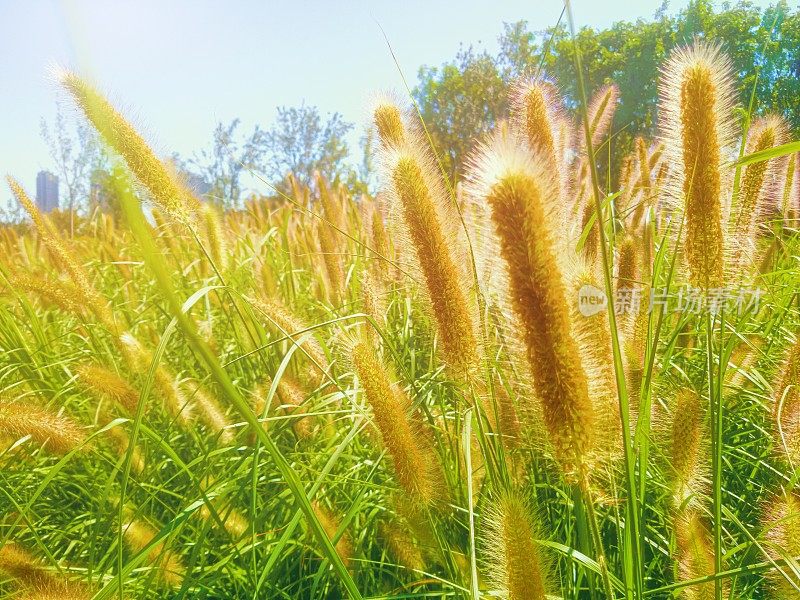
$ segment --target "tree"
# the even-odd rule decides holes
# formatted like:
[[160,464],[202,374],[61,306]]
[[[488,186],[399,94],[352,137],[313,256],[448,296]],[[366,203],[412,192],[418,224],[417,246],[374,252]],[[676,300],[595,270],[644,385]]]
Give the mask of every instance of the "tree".
[[240,123],[240,119],[235,119],[226,126],[222,122],[218,123],[213,133],[212,147],[210,151],[203,151],[188,162],[198,168],[200,176],[211,190],[205,196],[225,207],[239,208],[241,196],[240,178],[243,170],[257,171],[261,168],[265,151],[265,132],[257,126],[250,135],[237,140],[236,131]]
[[800,133],[800,10],[790,11],[785,0],[763,10],[745,1],[724,4],[721,11],[715,12],[711,0],[693,0],[686,9],[674,16],[668,16],[663,4],[652,21],[620,22],[605,30],[582,28],[573,41],[564,24],[536,33],[530,32],[525,21],[505,25],[498,55],[478,54],[471,48],[459,50],[454,60],[438,68],[421,68],[414,94],[437,151],[442,155],[450,173],[454,176],[479,137],[505,114],[509,85],[518,75],[538,73],[558,83],[566,108],[574,110],[578,104],[573,55],[576,43],[581,53],[586,87],[590,91],[612,81],[619,86],[621,94],[612,128],[613,142],[600,160],[600,174],[605,173],[609,158],[612,164],[620,164],[621,157],[631,151],[636,135],[653,138],[657,133],[657,72],[674,46],[690,43],[696,35],[721,42],[730,57],[740,85],[740,103],[747,108],[755,84],[754,112],[777,111],[786,116],[796,133]]
[[61,105],[57,103],[54,123],[51,128],[44,118],[40,124],[41,134],[48,146],[66,197],[66,208],[70,211],[87,208],[88,204],[90,177],[95,170],[104,168],[108,160],[93,128],[82,120],[77,120],[72,131],[64,115]]
[[340,177],[347,180],[348,170],[345,161],[348,155],[348,147],[344,139],[345,135],[352,129],[353,125],[343,120],[339,113],[333,113],[324,123],[316,106],[302,105],[298,107],[278,107],[276,123],[263,135],[263,146],[266,158],[265,171],[268,177],[274,182],[281,182],[290,171],[301,182],[306,185],[311,185],[313,181],[313,172],[318,171],[330,180]]
[[491,130],[496,122],[507,114],[507,87],[501,76],[496,60],[485,52],[477,53],[471,48],[459,51],[454,63],[446,64],[439,68],[421,67],[418,76],[419,82],[413,93],[414,97],[445,171],[454,177],[461,168],[465,159],[475,143]]

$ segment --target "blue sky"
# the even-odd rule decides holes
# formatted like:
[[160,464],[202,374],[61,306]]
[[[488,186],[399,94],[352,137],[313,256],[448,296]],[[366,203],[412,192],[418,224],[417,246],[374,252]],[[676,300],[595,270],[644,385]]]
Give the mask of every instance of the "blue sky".
[[[338,112],[362,130],[370,94],[379,89],[401,89],[403,84],[378,25],[384,28],[405,74],[412,85],[421,64],[438,65],[454,56],[462,42],[495,50],[503,22],[525,19],[535,31],[556,23],[562,6],[560,0],[466,0],[445,2],[436,0],[253,1],[237,0],[0,0],[0,173],[11,173],[32,189],[37,171],[52,164],[39,132],[42,116],[52,121],[59,92],[48,74],[48,68],[59,63],[89,76],[117,102],[162,155],[176,151],[186,157],[209,144],[214,123],[240,117],[248,130],[256,123],[270,125],[277,106],[305,103],[318,105],[323,112]],[[572,0],[577,23],[601,27],[622,19],[651,18],[662,0]],[[670,13],[684,7],[688,0],[670,0]],[[755,4],[768,5],[770,0],[758,0]]]

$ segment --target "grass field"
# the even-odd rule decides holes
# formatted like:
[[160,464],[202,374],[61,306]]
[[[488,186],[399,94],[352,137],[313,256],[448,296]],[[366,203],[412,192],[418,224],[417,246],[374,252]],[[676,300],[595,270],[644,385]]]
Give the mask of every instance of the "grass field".
[[25,599],[152,598],[800,598],[800,496],[795,490],[800,449],[797,229],[800,213],[800,148],[779,116],[754,117],[733,102],[736,80],[719,48],[699,42],[673,53],[660,76],[660,137],[638,143],[612,177],[597,173],[594,157],[607,150],[618,89],[582,90],[581,107],[567,112],[554,86],[541,79],[521,81],[513,91],[513,116],[476,148],[458,183],[445,179],[412,104],[387,98],[374,105],[382,190],[376,197],[357,197],[321,176],[307,187],[290,175],[273,197],[249,201],[245,210],[224,212],[197,199],[104,96],[74,73],[61,74],[61,84],[116,157],[114,211],[75,218],[71,235],[66,214],[42,215],[13,177],[7,182],[31,221],[0,228],[0,597]]

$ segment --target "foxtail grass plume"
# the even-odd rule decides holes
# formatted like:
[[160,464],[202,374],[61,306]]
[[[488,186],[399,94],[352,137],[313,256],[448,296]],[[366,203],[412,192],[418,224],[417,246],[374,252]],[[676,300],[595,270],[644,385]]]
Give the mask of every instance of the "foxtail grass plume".
[[311,504],[315,514],[327,536],[334,544],[334,548],[344,564],[349,568],[351,568],[354,551],[352,539],[348,531],[342,531],[337,541],[336,537],[340,529],[340,521],[329,508],[322,503],[316,500],[312,500]]
[[500,593],[508,600],[546,600],[550,591],[548,567],[536,540],[540,537],[538,529],[527,503],[517,491],[506,491],[500,493],[487,504],[481,537],[486,554],[485,568],[492,588]]
[[351,359],[385,446],[391,458],[397,482],[404,492],[419,502],[427,503],[435,499],[438,494],[437,484],[438,462],[420,424],[413,419],[410,413],[410,403],[401,390],[394,387],[386,368],[368,341],[358,341],[351,350]]
[[693,390],[686,388],[677,392],[672,409],[671,421],[668,429],[667,448],[667,457],[672,483],[673,502],[677,509],[683,505],[699,493],[705,474],[703,459],[706,455],[704,441],[707,437],[707,429],[704,423],[704,412],[701,397]]
[[447,202],[425,162],[414,150],[407,147],[393,153],[389,159],[391,184],[425,282],[433,316],[437,326],[444,361],[457,376],[465,376],[474,371],[479,359],[475,322],[465,288],[465,276],[453,250],[455,241],[448,236],[450,224],[443,222],[442,213],[447,210]]
[[0,550],[0,573],[4,573],[14,578],[21,589],[14,597],[23,600],[88,600],[93,596],[83,585],[56,577],[41,565],[27,552],[14,543],[7,543]]
[[391,557],[401,566],[411,571],[420,572],[425,568],[425,562],[419,547],[415,542],[407,528],[397,523],[388,521],[381,524],[380,533],[381,537],[384,541]]
[[301,338],[305,338],[299,348],[299,352],[307,357],[315,367],[323,372],[327,372],[329,368],[329,362],[321,345],[314,335],[307,335],[311,327],[299,317],[293,313],[276,297],[265,297],[259,300],[251,299],[254,307],[266,317],[272,329],[276,330],[280,336],[285,336],[293,343],[298,343]]
[[188,397],[194,406],[198,417],[211,431],[215,435],[219,435],[220,441],[224,444],[230,443],[233,439],[233,431],[230,427],[228,419],[217,401],[211,396],[209,392],[196,381],[189,380],[183,383]]
[[185,397],[179,386],[175,375],[169,368],[164,365],[159,365],[155,372],[155,388],[162,401],[164,407],[172,416],[176,417],[185,423],[191,420],[193,416],[192,407]]
[[619,246],[617,265],[617,289],[631,289],[636,287],[640,281],[639,270],[639,256],[636,238],[630,235],[624,237]]
[[[158,577],[167,585],[171,587],[180,586],[183,581],[185,568],[179,555],[166,547],[163,540],[156,543],[147,551],[146,560],[152,568],[156,569]],[[123,538],[130,548],[136,552],[144,550],[156,537],[158,532],[147,523],[139,519],[133,519],[122,526]]]
[[649,192],[651,186],[650,171],[650,164],[648,156],[648,149],[643,137],[636,137],[636,149],[639,166],[639,178],[638,185],[645,197]]
[[[291,425],[296,436],[302,440],[307,439],[311,436],[314,424],[313,417],[307,416],[308,410],[306,404],[308,394],[295,379],[284,372],[278,383],[273,400],[273,404],[276,408],[280,408],[291,417]],[[272,380],[268,378],[255,392],[255,411],[258,416],[263,415],[267,408],[265,402],[267,391],[272,384]]]
[[784,158],[780,182],[778,201],[780,210],[785,226],[797,227],[800,216],[800,153],[794,153]]
[[[234,540],[240,539],[247,531],[250,525],[246,517],[230,505],[227,506],[223,503],[214,498],[211,503],[223,527]],[[208,505],[203,505],[198,512],[200,518],[211,522],[216,525],[217,521]]]
[[603,286],[602,277],[597,273],[597,269],[576,267],[575,272],[569,274],[570,288],[570,297],[575,299],[571,304],[571,311],[574,335],[578,343],[580,354],[580,361],[587,375],[589,395],[592,400],[594,427],[596,434],[596,442],[594,453],[598,458],[607,459],[618,457],[623,448],[623,441],[617,387],[615,375],[610,326],[605,311],[589,315],[580,314],[577,300],[585,286],[601,290]]
[[[781,561],[788,558],[795,562],[800,560],[800,496],[795,492],[785,491],[771,499],[767,506],[764,521],[764,534],[766,550],[773,561]],[[773,597],[782,600],[800,600],[800,595],[795,586],[800,587],[800,579],[792,567],[788,564],[783,564],[780,571],[774,569],[769,571],[768,578]]]
[[522,80],[517,84],[512,92],[512,103],[516,129],[523,137],[533,152],[543,158],[552,169],[560,169],[560,158],[557,152],[556,145],[557,133],[553,130],[563,117],[562,111],[559,106],[555,86],[549,82],[533,80]]
[[139,393],[131,384],[117,374],[98,364],[84,364],[76,368],[80,381],[83,386],[103,396],[111,399],[131,414],[135,414],[139,399]]
[[[110,441],[119,456],[124,457],[130,449],[130,437],[121,425],[116,425],[107,430],[106,434],[110,439]],[[131,455],[131,468],[133,472],[138,474],[143,472],[146,465],[145,457],[140,447],[134,446]]]
[[48,588],[56,585],[56,578],[50,573],[28,552],[16,544],[8,542],[0,548],[0,571],[14,578],[26,587],[39,588]]
[[542,164],[537,164],[512,136],[496,136],[474,160],[472,170],[473,196],[491,207],[492,219],[500,244],[500,251],[508,272],[511,304],[526,348],[535,391],[542,404],[543,417],[556,458],[567,475],[586,476],[589,454],[594,444],[594,417],[586,373],[580,359],[578,344],[572,332],[566,286],[556,243],[559,223],[553,220],[553,211],[559,200],[550,175]]
[[615,212],[619,215],[625,215],[630,209],[631,199],[632,199],[636,180],[635,171],[636,161],[633,154],[627,154],[621,160],[618,178],[619,196],[614,200]]
[[800,340],[797,340],[788,350],[774,388],[772,417],[774,425],[774,445],[780,452],[795,468],[800,465]]
[[307,186],[302,184],[293,173],[288,173],[287,179],[293,200],[302,207],[304,208],[308,207],[310,200],[310,191]]
[[381,256],[375,259],[378,264],[378,272],[385,274],[387,271],[387,261],[392,259],[391,255],[390,242],[389,236],[384,222],[384,218],[377,203],[372,213],[371,224],[371,231],[372,235],[371,240],[373,249]]
[[217,269],[224,272],[227,268],[228,258],[228,252],[226,239],[221,217],[219,213],[219,209],[208,202],[200,204],[199,211],[202,217],[203,232],[207,251]]
[[[776,190],[773,182],[781,165],[778,158],[746,165],[743,173],[732,226],[732,235],[734,247],[733,267],[738,270],[738,275],[742,275],[749,270],[757,252],[757,228],[760,218],[765,214],[767,206],[773,204],[770,198]],[[766,150],[786,142],[787,138],[787,124],[781,116],[769,115],[755,121],[749,131],[746,150],[748,154]]]
[[[763,210],[763,202],[766,196],[770,175],[774,173],[778,160],[772,159],[751,164],[746,166],[743,173],[737,209],[736,222],[736,230],[744,232],[749,230],[758,211]],[[749,130],[746,150],[747,154],[763,151],[786,142],[786,124],[783,118],[777,115],[770,115],[756,120]]]
[[65,70],[59,76],[61,84],[73,97],[77,104],[105,142],[123,158],[133,174],[150,192],[155,203],[166,213],[176,220],[186,224],[193,222],[196,213],[200,206],[200,202],[173,171],[157,158],[151,149],[140,135],[99,91],[76,74]]
[[90,281],[88,275],[83,267],[63,242],[50,221],[44,216],[30,199],[20,184],[8,175],[7,181],[15,197],[31,217],[38,232],[56,263],[62,268],[71,279],[74,286],[73,290],[79,294],[101,322],[112,332],[116,331],[116,326],[105,302]]
[[83,295],[73,284],[63,281],[49,281],[42,277],[35,278],[20,274],[16,274],[11,279],[11,284],[16,290],[35,294],[41,301],[47,305],[56,307],[65,312],[75,315],[83,315],[86,308]]
[[[162,363],[156,367],[154,387],[164,406],[169,413],[185,422],[191,418],[190,408],[177,386],[175,375],[166,364]],[[134,373],[143,374],[149,369],[153,359],[152,353],[129,331],[125,331],[114,338],[115,343],[129,369]]]
[[[345,216],[339,195],[333,190],[325,177],[317,171],[314,175],[318,190],[319,197],[326,220],[338,229],[345,229]],[[339,232],[333,232],[338,236]]]
[[723,153],[733,137],[731,113],[733,104],[732,82],[730,62],[717,46],[698,41],[692,45],[674,50],[663,71],[659,86],[662,133],[666,151],[671,154],[670,161],[677,172],[677,189],[671,191],[673,196],[683,200],[685,223],[683,236],[690,283],[694,286],[703,289],[720,288],[723,284],[724,249],[723,228],[723,209],[721,187]]
[[67,417],[53,412],[28,402],[4,399],[0,399],[0,434],[18,439],[28,435],[37,444],[44,445],[47,450],[59,454],[65,454],[78,448],[83,443],[85,436],[79,425]]
[[[713,575],[715,574],[715,560],[714,547],[708,528],[702,515],[698,510],[690,509],[678,515],[675,525],[676,543],[678,567],[681,582]],[[714,580],[702,583],[690,585],[683,588],[683,597],[689,600],[715,600],[715,585]],[[727,584],[723,583],[723,598],[728,598]]]
[[16,600],[90,600],[94,595],[81,585],[63,582],[53,584],[51,587],[26,590],[21,595],[15,596]]
[[613,84],[605,85],[595,93],[589,104],[588,113],[592,144],[595,151],[596,152],[603,139],[607,136],[616,111],[619,98],[619,88]]
[[329,285],[326,290],[330,296],[330,301],[335,303],[338,302],[344,289],[344,282],[345,276],[340,255],[341,253],[338,245],[336,242],[335,234],[329,225],[323,222],[318,222],[316,230],[322,257],[324,263]]
[[[493,387],[494,391],[494,399],[497,409],[497,422],[493,427],[497,432],[503,436],[504,443],[508,449],[516,448],[519,444],[522,437],[522,425],[514,401],[501,381],[496,380]],[[493,411],[486,410],[487,414],[491,415]]]
[[402,111],[397,104],[387,99],[378,102],[373,111],[373,116],[381,143],[386,147],[398,147],[405,143],[407,135],[405,129]]
[[585,231],[585,237],[583,241],[583,253],[587,262],[596,262],[600,254],[600,233],[599,235],[596,213],[596,207],[591,196],[584,187],[580,197],[584,201],[581,209],[580,234],[583,235]]

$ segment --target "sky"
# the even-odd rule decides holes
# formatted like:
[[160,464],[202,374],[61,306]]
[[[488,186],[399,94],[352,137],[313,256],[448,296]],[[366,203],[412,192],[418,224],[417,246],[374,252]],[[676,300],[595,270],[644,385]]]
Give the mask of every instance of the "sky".
[[[317,105],[323,114],[337,112],[356,125],[350,150],[368,121],[367,107],[376,90],[403,90],[403,81],[385,40],[384,31],[403,73],[412,87],[420,65],[436,66],[453,58],[462,43],[496,51],[503,23],[525,19],[533,32],[555,24],[563,7],[560,0],[293,0],[0,0],[0,173],[11,173],[33,191],[37,171],[54,167],[39,130],[42,118],[53,121],[58,99],[75,116],[68,99],[58,89],[51,74],[56,65],[74,69],[96,83],[116,103],[162,156],[177,152],[186,158],[209,145],[214,124],[241,118],[244,130],[271,125],[278,106]],[[617,21],[652,17],[663,0],[572,0],[577,24],[604,28]],[[689,0],[670,0],[669,13],[685,8]],[[756,0],[755,4],[768,5],[770,0]]]

